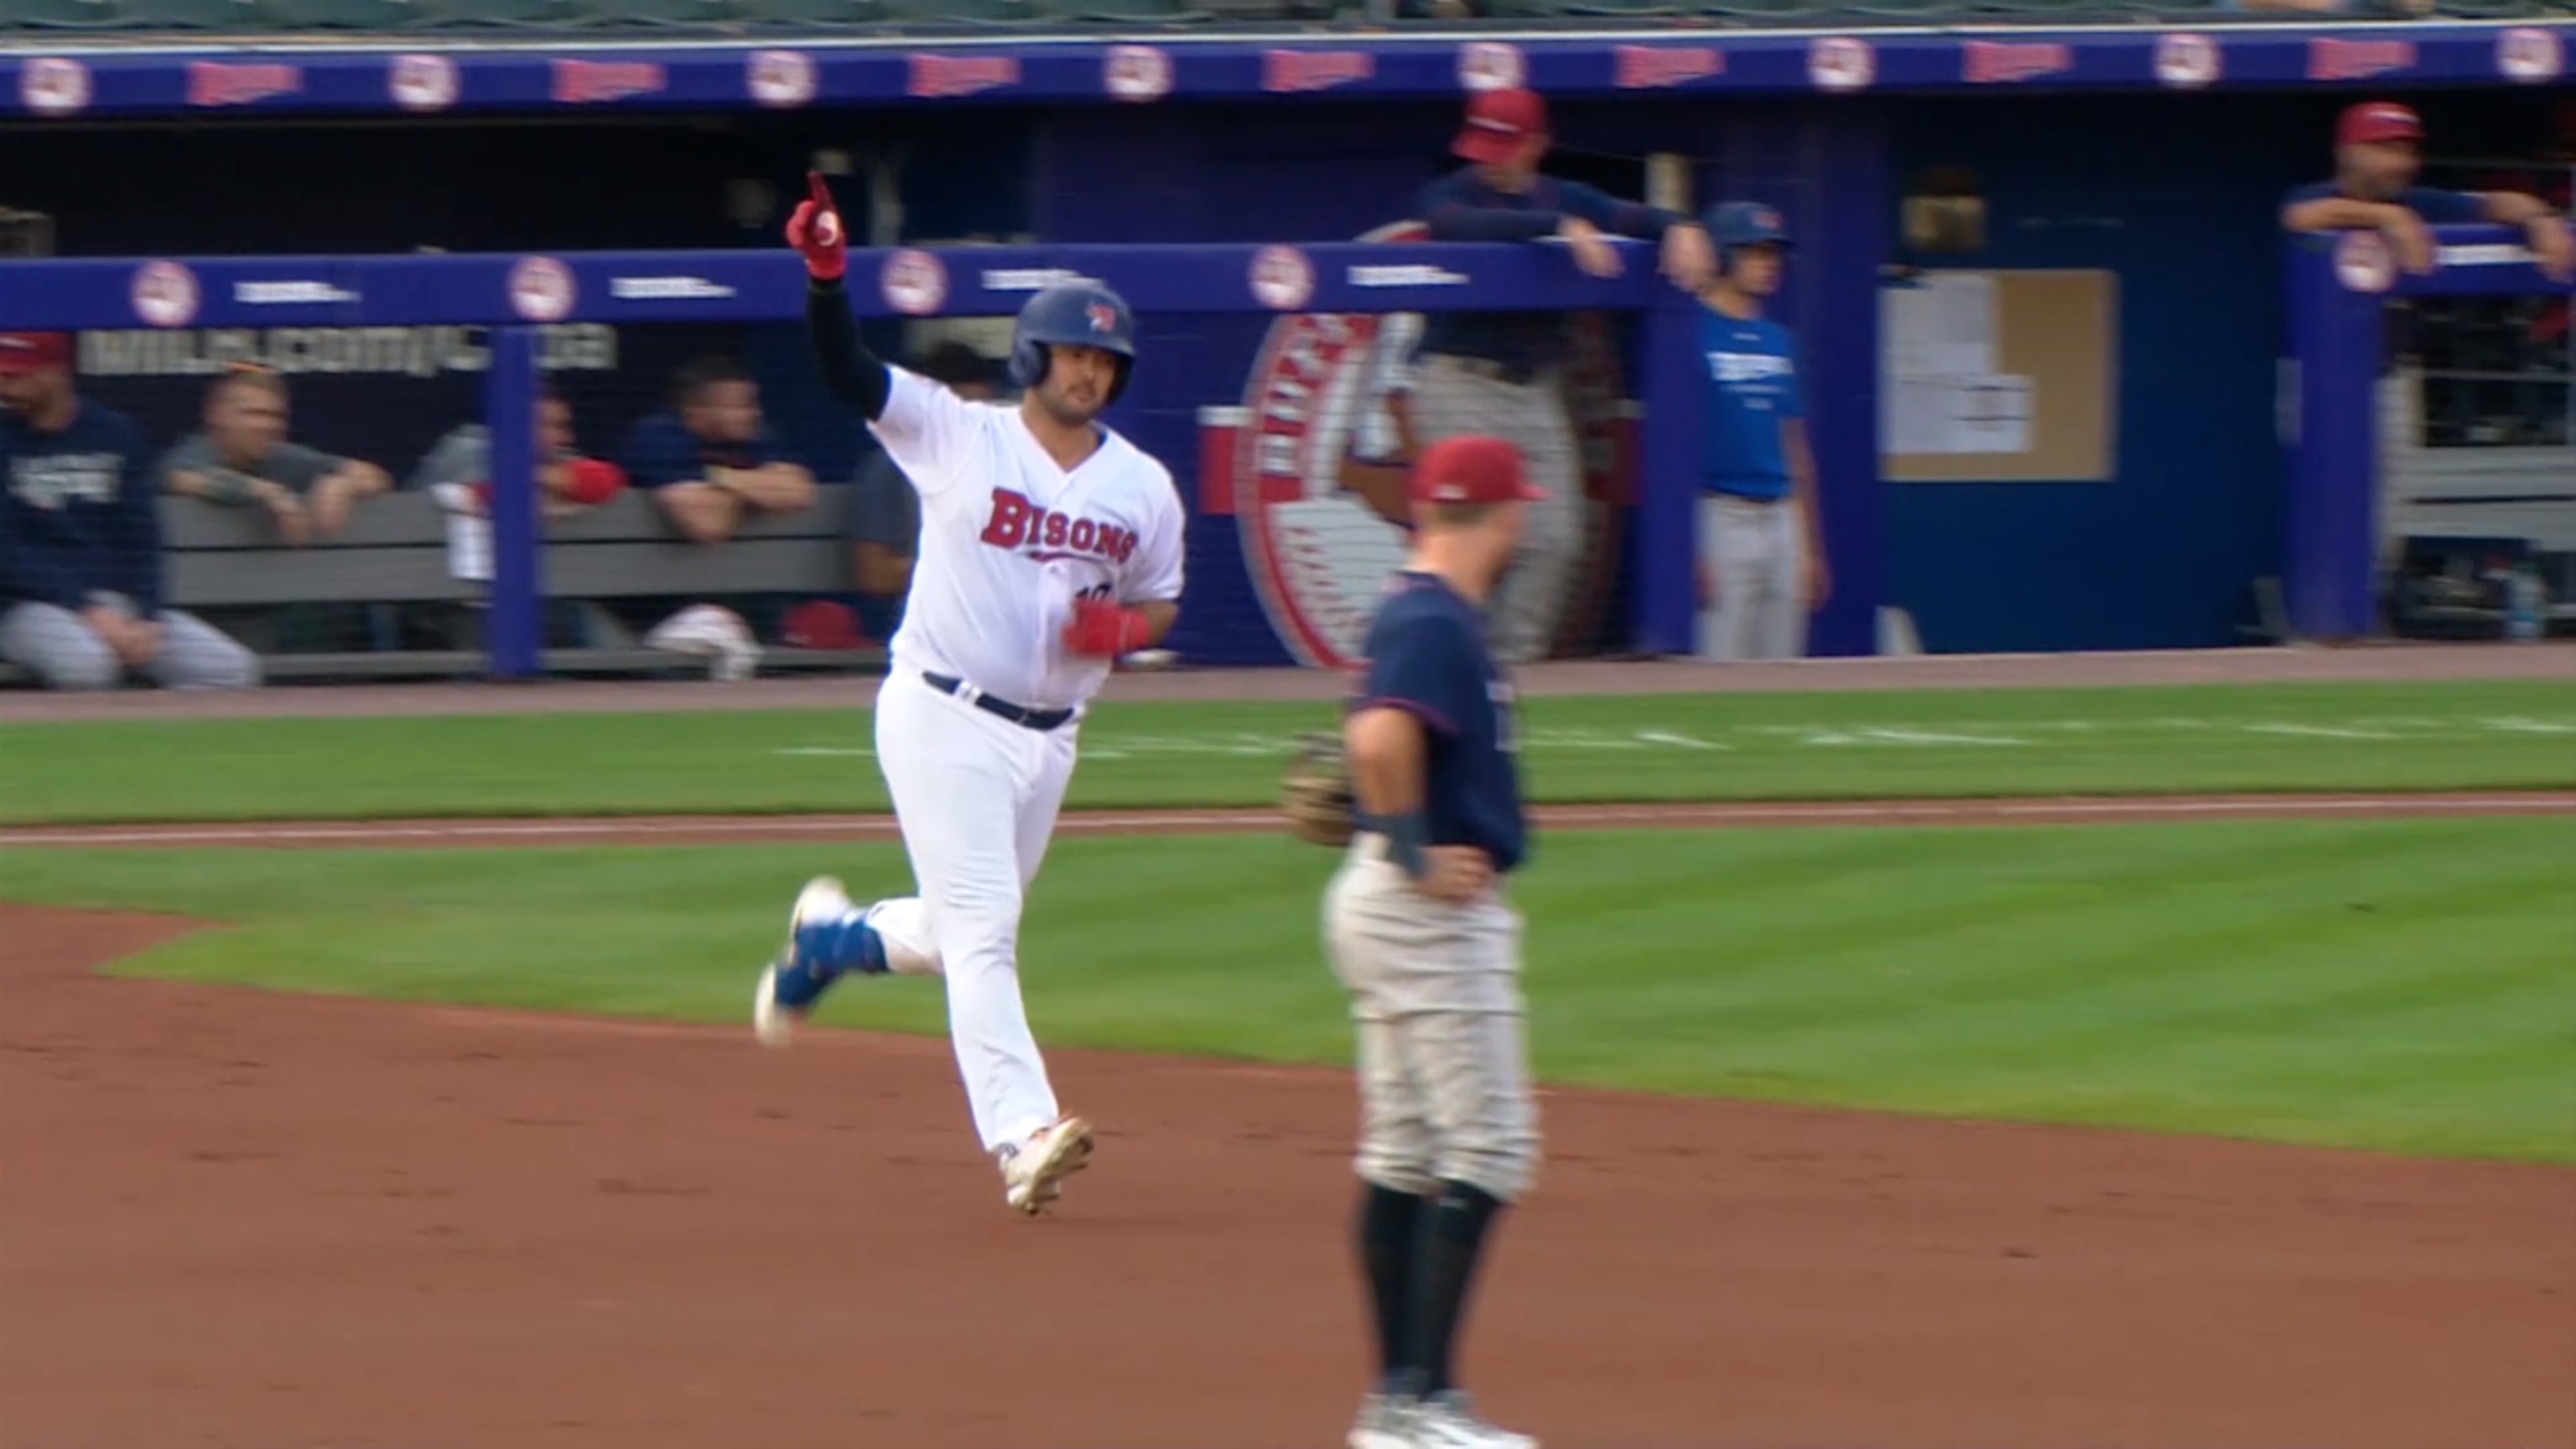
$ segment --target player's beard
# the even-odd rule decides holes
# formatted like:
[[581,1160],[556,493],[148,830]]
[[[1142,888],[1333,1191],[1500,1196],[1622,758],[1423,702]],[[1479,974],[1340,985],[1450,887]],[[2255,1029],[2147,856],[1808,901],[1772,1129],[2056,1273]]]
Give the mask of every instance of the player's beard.
[[1048,388],[1040,388],[1035,395],[1041,409],[1056,423],[1067,428],[1078,428],[1092,424],[1104,409],[1100,406],[1083,407]]

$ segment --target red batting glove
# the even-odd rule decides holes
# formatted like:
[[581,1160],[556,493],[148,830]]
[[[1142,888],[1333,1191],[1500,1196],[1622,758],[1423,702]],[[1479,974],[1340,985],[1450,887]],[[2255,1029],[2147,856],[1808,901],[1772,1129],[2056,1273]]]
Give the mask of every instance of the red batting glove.
[[1076,655],[1119,657],[1145,647],[1151,640],[1151,624],[1142,613],[1102,599],[1077,599],[1074,614],[1062,637],[1068,650]]
[[810,276],[817,281],[841,280],[846,271],[847,235],[822,174],[809,171],[809,198],[799,204],[786,226],[787,241],[803,255]]

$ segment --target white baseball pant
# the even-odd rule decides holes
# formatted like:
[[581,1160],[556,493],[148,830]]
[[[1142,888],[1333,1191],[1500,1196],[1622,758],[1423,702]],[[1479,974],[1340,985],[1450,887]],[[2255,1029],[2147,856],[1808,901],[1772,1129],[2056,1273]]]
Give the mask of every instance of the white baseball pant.
[[919,896],[880,901],[867,913],[895,972],[944,975],[952,1042],[976,1131],[987,1152],[1021,1141],[1061,1113],[1025,1012],[1016,947],[1026,892],[1039,873],[1075,763],[1078,720],[1043,733],[1003,719],[936,689],[908,670],[896,670],[881,683],[875,713],[876,753],[890,792]]

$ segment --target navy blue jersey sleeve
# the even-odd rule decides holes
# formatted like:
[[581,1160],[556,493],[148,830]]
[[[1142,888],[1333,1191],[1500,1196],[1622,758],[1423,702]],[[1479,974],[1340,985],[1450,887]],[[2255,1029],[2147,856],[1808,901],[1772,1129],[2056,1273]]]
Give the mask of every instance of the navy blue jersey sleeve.
[[1586,184],[1569,181],[1556,184],[1560,187],[1559,209],[1564,213],[1581,217],[1600,230],[1619,235],[1660,241],[1666,230],[1682,220],[1676,213],[1638,203],[1622,201]]
[[2284,208],[2309,202],[2333,198],[2339,193],[2332,181],[2301,183],[2289,189],[2283,196],[2282,203]]
[[2487,220],[2485,204],[2478,194],[2431,187],[2412,187],[2402,194],[2401,201],[2429,224],[2471,224]]
[[1470,641],[1455,621],[1435,614],[1421,614],[1405,620],[1376,639],[1355,710],[1392,706],[1410,713],[1434,733],[1453,736],[1484,697]]
[[131,599],[139,616],[157,618],[162,606],[163,543],[159,493],[153,485],[150,456],[139,428],[129,420],[119,417],[114,447],[122,459],[115,545],[117,590]]
[[623,464],[634,486],[649,491],[687,482],[702,481],[705,472],[696,439],[674,419],[662,414],[641,420],[630,437]]
[[1551,236],[1560,226],[1560,217],[1552,211],[1483,205],[1471,173],[1461,171],[1438,178],[1426,187],[1421,200],[1422,218],[1433,240],[1445,241],[1529,241]]

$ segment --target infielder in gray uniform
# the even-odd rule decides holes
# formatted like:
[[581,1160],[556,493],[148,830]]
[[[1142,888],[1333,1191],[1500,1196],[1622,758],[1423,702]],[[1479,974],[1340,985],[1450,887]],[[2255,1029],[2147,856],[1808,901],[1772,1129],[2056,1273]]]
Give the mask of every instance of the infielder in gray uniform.
[[[1424,443],[1455,436],[1492,436],[1513,443],[1547,500],[1531,505],[1527,533],[1491,611],[1496,654],[1514,663],[1545,657],[1567,604],[1584,537],[1582,470],[1578,443],[1564,390],[1568,331],[1562,315],[1540,312],[1457,313],[1431,313],[1417,353],[1411,403],[1413,429]],[[1471,164],[1431,183],[1421,201],[1422,220],[1435,241],[1562,241],[1585,273],[1617,276],[1623,263],[1605,234],[1659,239],[1663,272],[1677,284],[1695,292],[1714,269],[1714,253],[1700,224],[1669,211],[1614,199],[1589,186],[1544,175],[1538,169],[1550,145],[1546,105],[1534,91],[1515,89],[1483,92],[1473,98],[1452,152]]]
[[196,617],[161,606],[160,500],[151,480],[141,433],[127,416],[79,396],[72,383],[70,339],[64,334],[0,333],[0,559],[0,658],[28,670],[53,689],[105,689],[131,671],[167,687],[245,687],[259,682],[257,659],[251,652]]
[[1325,941],[1357,1031],[1363,1115],[1356,1167],[1363,1184],[1357,1236],[1377,1327],[1380,1375],[1347,1439],[1351,1449],[1535,1449],[1533,1440],[1482,1421],[1458,1386],[1452,1351],[1487,1230],[1498,1214],[1532,1186],[1540,1141],[1523,1035],[1519,917],[1501,886],[1525,855],[1526,832],[1515,765],[1517,730],[1511,686],[1485,645],[1481,609],[1519,542],[1530,508],[1543,497],[1525,478],[1516,449],[1496,438],[1450,438],[1428,447],[1413,474],[1414,548],[1371,622],[1365,678],[1343,729],[1357,828],[1324,902]]

